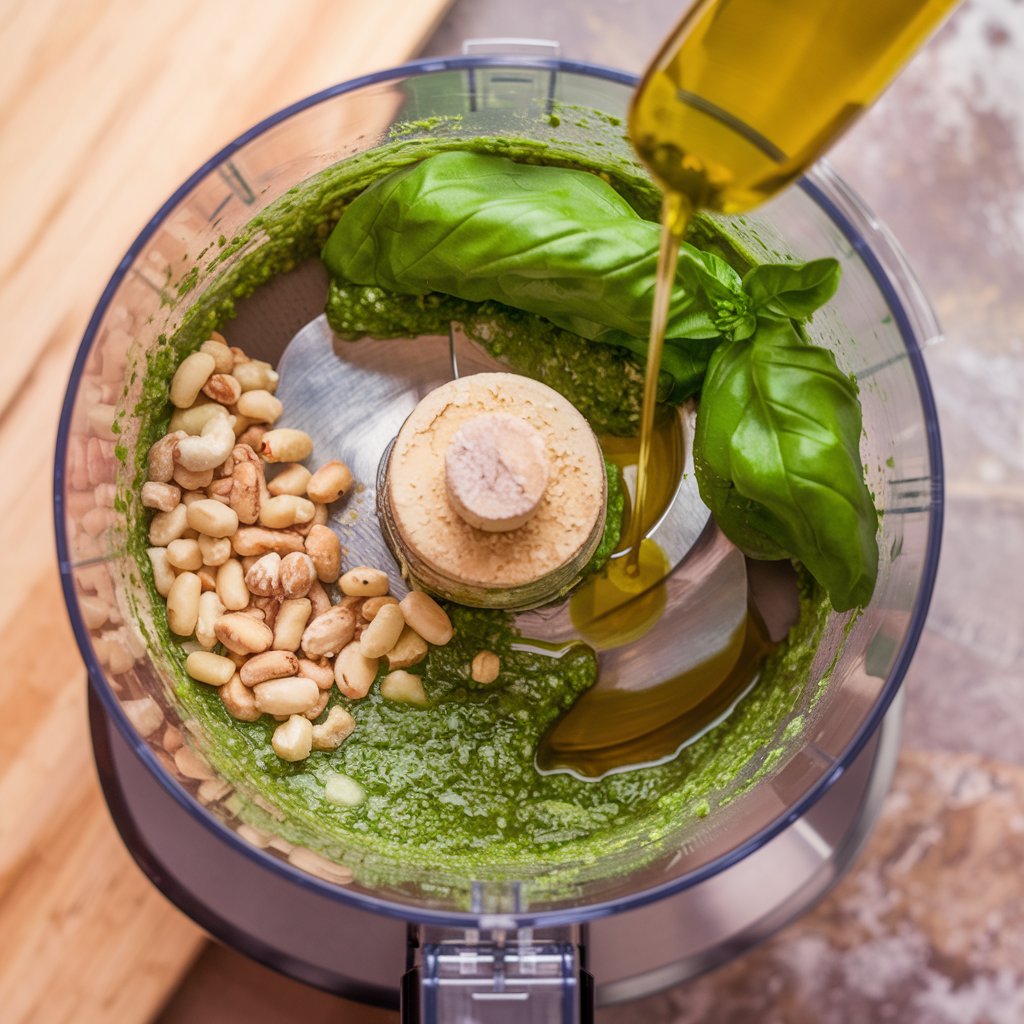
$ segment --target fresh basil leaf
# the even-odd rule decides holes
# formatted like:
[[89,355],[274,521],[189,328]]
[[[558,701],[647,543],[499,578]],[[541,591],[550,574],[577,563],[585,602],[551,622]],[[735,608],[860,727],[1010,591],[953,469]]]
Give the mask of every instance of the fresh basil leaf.
[[835,294],[839,284],[841,272],[838,262],[830,257],[801,264],[767,264],[754,267],[743,277],[743,287],[758,314],[806,320]]
[[711,357],[703,387],[694,441],[695,468],[700,492],[722,531],[747,554],[756,558],[791,558],[799,560],[826,590],[837,612],[868,603],[877,577],[877,513],[863,478],[860,455],[861,411],[855,384],[840,371],[831,352],[808,342],[790,320],[761,319],[751,340],[722,342]]

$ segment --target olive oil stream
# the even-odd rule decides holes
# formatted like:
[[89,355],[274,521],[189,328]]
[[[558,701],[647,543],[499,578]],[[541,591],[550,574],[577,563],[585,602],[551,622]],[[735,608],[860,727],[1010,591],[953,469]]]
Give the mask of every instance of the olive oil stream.
[[[630,142],[663,190],[662,227],[645,372],[634,503],[621,547],[602,575],[581,586],[571,605],[574,625],[598,649],[639,640],[665,607],[660,584],[672,567],[647,534],[670,499],[682,468],[658,457],[657,388],[679,252],[690,218],[700,210],[730,214],[750,209],[789,186],[873,102],[954,5],[957,0],[697,0],[667,38],[635,93],[629,119]],[[772,646],[754,611],[726,649],[697,668],[634,694],[589,690],[553,728],[537,752],[541,770],[568,769],[588,777],[669,757],[716,722],[754,682]],[[600,739],[624,714],[633,720],[627,740]]]

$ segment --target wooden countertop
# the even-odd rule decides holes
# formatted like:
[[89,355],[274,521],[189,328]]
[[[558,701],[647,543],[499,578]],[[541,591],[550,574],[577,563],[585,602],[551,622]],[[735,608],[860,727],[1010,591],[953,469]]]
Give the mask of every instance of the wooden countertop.
[[0,378],[0,501],[8,534],[1,559],[6,584],[0,591],[0,845],[0,1014],[5,1023],[148,1021],[206,942],[202,934],[152,888],[135,867],[116,835],[96,783],[86,725],[85,674],[65,616],[53,549],[50,476],[56,423],[68,372],[91,309],[118,261],[142,225],[186,176],[227,141],[272,111],[335,82],[401,62],[414,54],[448,5],[448,1],[356,0],[35,0],[28,4],[11,1],[0,5]]

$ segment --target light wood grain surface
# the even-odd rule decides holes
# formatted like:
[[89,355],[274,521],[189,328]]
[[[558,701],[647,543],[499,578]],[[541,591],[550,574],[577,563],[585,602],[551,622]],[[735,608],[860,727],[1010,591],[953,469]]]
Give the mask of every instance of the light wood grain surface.
[[66,620],[53,550],[50,491],[53,440],[66,378],[87,318],[110,273],[143,223],[191,171],[232,137],[281,106],[337,81],[400,62],[413,54],[443,12],[449,0],[376,0],[372,5],[351,0],[5,0],[0,3],[0,326],[0,506],[9,540],[3,544],[0,607],[0,890],[0,1018],[6,1022],[115,1021],[121,1024],[149,1020],[204,944],[201,933],[157,894],[134,866],[113,830],[96,783],[87,733],[85,675]]

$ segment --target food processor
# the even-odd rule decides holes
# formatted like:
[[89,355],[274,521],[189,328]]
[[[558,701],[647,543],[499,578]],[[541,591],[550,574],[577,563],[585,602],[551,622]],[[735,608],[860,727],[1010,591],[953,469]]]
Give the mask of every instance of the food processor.
[[[497,43],[459,57],[419,61],[334,86],[272,115],[214,155],[169,198],[129,248],[99,300],[74,364],[60,422],[54,481],[56,533],[64,595],[89,676],[90,727],[100,778],[115,824],[140,867],[164,894],[216,938],[293,977],[350,998],[402,1009],[404,1020],[578,1021],[591,1018],[594,1007],[629,1000],[687,979],[733,958],[806,910],[843,874],[869,834],[892,776],[899,746],[903,679],[924,623],[936,571],[942,519],[942,470],[938,423],[921,352],[939,328],[896,242],[825,163],[755,214],[729,220],[728,231],[762,259],[836,257],[844,278],[836,298],[815,317],[811,332],[859,382],[864,418],[863,454],[869,486],[881,511],[879,579],[870,605],[855,614],[831,614],[798,703],[773,729],[774,741],[700,813],[688,814],[671,835],[552,879],[541,871],[460,877],[396,863],[371,882],[358,861],[343,862],[292,840],[275,807],[254,809],[203,757],[203,730],[180,709],[172,671],[147,626],[158,615],[128,546],[123,490],[132,479],[145,360],[209,283],[211,256],[295,186],[348,157],[396,139],[530,138],[585,159],[636,167],[622,127],[635,76]],[[300,266],[241,304],[228,328],[253,355],[281,365],[282,387],[316,386],[314,371],[288,375],[304,343],[361,387],[369,366],[389,365],[394,384],[377,391],[384,440],[431,381],[427,354],[400,366],[376,357],[369,341],[363,366],[341,360],[320,328],[305,328],[323,312],[323,271]]]

